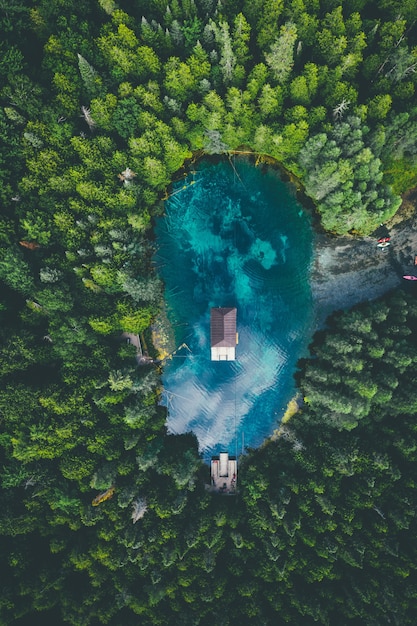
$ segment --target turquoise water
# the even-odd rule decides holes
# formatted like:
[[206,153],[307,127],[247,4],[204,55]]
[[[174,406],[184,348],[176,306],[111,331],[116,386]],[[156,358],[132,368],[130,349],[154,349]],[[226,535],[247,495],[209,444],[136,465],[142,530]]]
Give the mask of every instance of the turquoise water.
[[[239,454],[244,447],[256,447],[276,428],[294,391],[293,375],[298,358],[304,353],[312,333],[313,312],[309,283],[309,273],[313,250],[311,220],[296,200],[293,187],[281,181],[278,173],[270,168],[265,171],[243,159],[225,160],[218,163],[200,162],[193,173],[173,189],[173,193],[165,205],[166,216],[158,221],[156,228],[158,251],[155,261],[165,283],[168,317],[174,329],[176,346],[186,343],[165,366],[163,375],[164,401],[168,408],[168,430],[173,433],[183,433],[191,430],[197,435],[201,451],[206,457],[221,450]],[[234,362],[210,362],[210,310],[212,306],[237,307],[237,326],[239,341]]]

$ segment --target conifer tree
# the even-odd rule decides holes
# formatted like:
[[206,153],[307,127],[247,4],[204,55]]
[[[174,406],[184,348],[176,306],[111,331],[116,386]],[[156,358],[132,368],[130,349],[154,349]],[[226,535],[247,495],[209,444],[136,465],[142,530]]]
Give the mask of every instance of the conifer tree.
[[297,27],[293,22],[288,22],[281,27],[279,36],[270,47],[270,52],[265,54],[265,59],[271,70],[274,78],[279,84],[285,83],[291,73],[294,62],[294,47],[297,37]]
[[220,46],[220,58],[219,63],[222,73],[224,84],[231,84],[234,75],[234,71],[236,63],[236,58],[232,46],[232,39],[231,39],[229,26],[227,22],[221,22],[217,25],[213,20],[210,24],[214,34],[216,43]]
[[96,95],[98,87],[101,82],[95,70],[82,55],[77,53],[79,70],[83,82],[87,92],[91,96]]

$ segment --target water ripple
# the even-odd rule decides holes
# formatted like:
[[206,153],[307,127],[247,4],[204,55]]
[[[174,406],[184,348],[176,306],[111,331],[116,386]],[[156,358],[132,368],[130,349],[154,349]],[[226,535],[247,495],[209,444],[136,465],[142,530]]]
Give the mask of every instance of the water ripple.
[[[157,228],[159,250],[157,262],[165,285],[170,321],[175,320],[177,346],[186,341],[192,352],[172,360],[163,370],[164,402],[168,408],[168,428],[172,433],[196,432],[202,452],[208,454],[228,447],[231,452],[240,452],[241,445],[256,446],[271,433],[293,392],[292,376],[297,358],[303,353],[311,332],[312,310],[309,282],[312,248],[310,219],[295,201],[291,188],[281,182],[274,172],[265,173],[244,161],[236,161],[239,180],[228,162],[215,165],[202,163],[196,175],[199,184],[185,188],[166,203],[166,218],[159,221]],[[237,360],[233,362],[210,362],[209,312],[212,306],[237,306],[239,341],[236,351]]]

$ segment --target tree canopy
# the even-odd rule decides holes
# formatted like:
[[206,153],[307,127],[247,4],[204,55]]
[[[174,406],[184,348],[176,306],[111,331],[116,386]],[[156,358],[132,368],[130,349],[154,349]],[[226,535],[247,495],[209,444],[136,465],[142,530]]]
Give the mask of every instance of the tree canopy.
[[[135,0],[37,1],[18,0],[0,5],[0,333],[1,577],[0,622],[6,624],[60,622],[80,625],[233,624],[413,625],[416,612],[416,412],[414,368],[417,359],[415,294],[411,289],[333,317],[311,345],[311,357],[300,364],[297,380],[303,407],[258,450],[250,450],[240,461],[239,496],[215,499],[204,488],[208,475],[193,434],[168,435],[165,427],[166,411],[159,403],[162,386],[150,327],[163,302],[163,287],[151,262],[155,245],[151,220],[160,213],[165,191],[184,163],[198,156],[252,150],[259,160],[273,158],[297,178],[313,201],[323,227],[335,234],[367,235],[397,212],[402,193],[417,184],[417,36],[414,0],[278,0]],[[138,367],[136,346],[125,341],[130,334],[139,335],[148,352]]]

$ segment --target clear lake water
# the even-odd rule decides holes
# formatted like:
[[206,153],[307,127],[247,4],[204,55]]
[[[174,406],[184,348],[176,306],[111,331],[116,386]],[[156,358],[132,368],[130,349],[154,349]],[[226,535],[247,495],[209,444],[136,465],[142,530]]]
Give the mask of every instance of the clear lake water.
[[[295,390],[293,378],[297,360],[304,355],[313,331],[314,314],[309,282],[313,250],[313,234],[310,216],[296,200],[295,187],[281,180],[279,172],[272,168],[256,167],[245,158],[225,159],[218,162],[200,161],[184,180],[173,185],[170,198],[165,202],[165,216],[156,222],[157,251],[155,262],[166,289],[167,315],[175,335],[175,347],[187,344],[165,363],[163,374],[163,402],[168,408],[168,430],[173,433],[193,431],[196,435],[204,458],[225,450],[239,455],[245,447],[258,447],[276,428]],[[210,359],[210,308],[237,306],[237,328],[239,340],[236,350],[236,361],[214,363]]]

